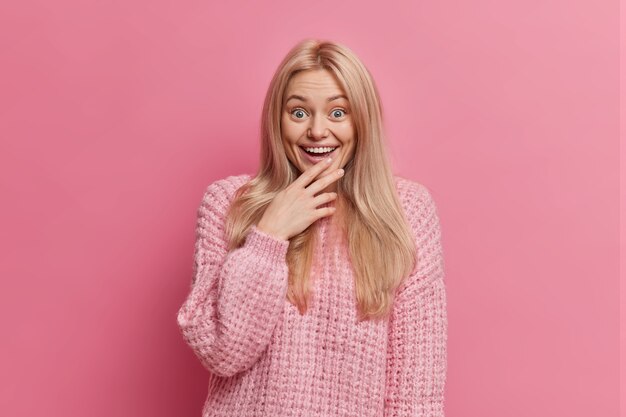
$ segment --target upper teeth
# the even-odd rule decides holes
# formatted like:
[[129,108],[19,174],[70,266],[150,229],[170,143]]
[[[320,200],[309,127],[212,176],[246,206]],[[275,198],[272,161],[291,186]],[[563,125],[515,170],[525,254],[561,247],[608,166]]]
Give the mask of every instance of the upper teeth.
[[304,148],[307,152],[322,153],[330,152],[331,151],[337,148],[335,147],[311,147],[309,148]]

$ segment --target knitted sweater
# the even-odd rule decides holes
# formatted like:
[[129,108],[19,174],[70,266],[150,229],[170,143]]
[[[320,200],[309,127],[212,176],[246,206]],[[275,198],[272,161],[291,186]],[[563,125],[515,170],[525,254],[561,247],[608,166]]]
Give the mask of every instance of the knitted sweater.
[[446,373],[447,314],[440,226],[436,206],[427,188],[419,183],[395,176],[396,188],[418,247],[418,264],[398,290],[390,320],[357,322],[353,275],[346,244],[333,245],[330,217],[319,218],[319,238],[311,276],[313,292],[306,314],[302,315],[287,299],[288,268],[286,258],[289,241],[276,238],[250,226],[244,245],[227,253],[224,229],[225,213],[238,188],[251,178],[248,174],[219,179],[207,187],[198,210],[193,278],[189,294],[177,313],[177,322],[184,339],[210,374],[208,393],[201,416],[239,417],[324,416],[386,417],[399,416],[443,417]]

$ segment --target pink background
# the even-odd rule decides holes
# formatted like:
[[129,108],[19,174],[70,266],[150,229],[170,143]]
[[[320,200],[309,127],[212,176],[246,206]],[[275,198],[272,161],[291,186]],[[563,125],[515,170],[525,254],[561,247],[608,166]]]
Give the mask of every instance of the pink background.
[[442,223],[448,287],[449,347],[446,415],[470,417],[618,416],[619,408],[620,303],[619,266],[619,4],[615,1],[402,1],[365,4],[361,1],[271,2],[151,1],[27,1],[3,2],[0,6],[0,187],[2,198],[1,297],[0,414],[7,416],[200,416],[208,375],[180,336],[174,319],[190,284],[196,208],[206,184],[228,175],[255,172],[259,160],[258,127],[263,97],[274,69],[291,46],[304,37],[330,38],[351,47],[370,69],[381,91],[395,171],[428,185],[438,204]]

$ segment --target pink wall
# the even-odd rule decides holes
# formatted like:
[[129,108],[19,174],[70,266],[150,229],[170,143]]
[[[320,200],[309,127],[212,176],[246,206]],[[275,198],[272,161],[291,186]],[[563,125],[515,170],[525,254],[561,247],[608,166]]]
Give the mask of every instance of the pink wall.
[[369,67],[381,91],[396,172],[427,184],[439,204],[444,237],[449,303],[449,367],[445,415],[469,417],[617,416],[619,403],[619,187],[618,3],[614,1],[402,1],[365,4],[361,1],[272,2],[130,1],[27,1],[0,4],[0,191],[2,198],[1,297],[0,414],[7,416],[200,416],[208,376],[181,338],[174,317],[186,294],[190,280],[195,214],[204,187],[217,178],[256,170],[259,152],[257,130],[263,95],[279,60],[296,41],[309,36],[333,39],[350,46]]

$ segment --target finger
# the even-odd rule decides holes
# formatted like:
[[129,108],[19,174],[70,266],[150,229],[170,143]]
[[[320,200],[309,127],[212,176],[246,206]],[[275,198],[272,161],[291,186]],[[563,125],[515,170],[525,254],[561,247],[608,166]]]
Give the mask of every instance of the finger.
[[[335,169],[334,169],[329,172],[324,171],[314,178],[312,183],[305,188],[313,190],[315,188],[309,188],[316,182],[324,179],[328,177],[333,177],[337,170]],[[329,182],[332,183],[332,181]],[[322,189],[324,188],[323,186]]]
[[320,191],[324,189],[329,185],[338,180],[343,176],[344,170],[342,169],[335,169],[329,174],[317,180],[307,187],[305,189],[314,195]]
[[316,163],[312,166],[306,169],[292,184],[295,184],[299,187],[305,187],[311,183],[324,169],[330,167],[330,157]]
[[327,203],[336,199],[337,197],[337,193],[335,192],[326,192],[328,193],[323,193],[318,195],[314,197],[313,202],[315,207],[316,207],[322,204]]
[[331,215],[336,211],[336,207],[324,207],[322,208],[316,209],[315,212],[317,219]]

